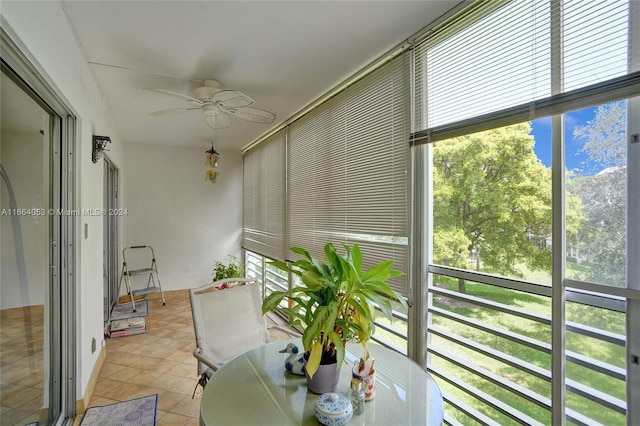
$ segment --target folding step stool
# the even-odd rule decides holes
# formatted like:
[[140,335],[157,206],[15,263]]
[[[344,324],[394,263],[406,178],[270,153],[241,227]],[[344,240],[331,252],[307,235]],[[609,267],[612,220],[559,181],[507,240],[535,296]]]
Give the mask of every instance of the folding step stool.
[[[166,305],[165,299],[158,274],[157,265],[154,251],[151,246],[141,245],[143,246],[131,246],[123,249],[123,266],[117,294],[119,295],[122,283],[124,280],[127,290],[127,294],[129,294],[131,298],[131,303],[133,308],[133,312],[136,312],[134,296],[145,296],[153,293],[160,292],[162,299],[163,305]],[[151,266],[147,268],[135,269],[131,271],[128,267],[126,257],[126,252],[130,250],[141,250],[143,249],[148,250],[151,257]],[[132,290],[131,277],[137,275],[148,275],[147,287],[142,289]]]

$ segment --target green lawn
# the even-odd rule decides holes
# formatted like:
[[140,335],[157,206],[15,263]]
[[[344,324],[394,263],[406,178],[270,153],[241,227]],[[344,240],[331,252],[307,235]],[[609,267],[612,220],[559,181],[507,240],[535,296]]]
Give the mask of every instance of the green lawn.
[[[434,300],[434,305],[482,323],[508,330],[547,343],[551,341],[551,330],[549,326],[490,309],[467,306],[448,299]],[[546,381],[525,373],[515,368],[462,347],[448,340],[433,336],[431,344],[468,361],[547,398],[551,396],[550,384]],[[548,354],[438,316],[434,316],[434,324],[468,339],[519,358],[545,369],[551,369],[551,358]],[[432,362],[453,376],[512,406],[544,424],[548,424],[550,420],[548,411],[466,370],[434,356]],[[551,312],[550,299],[482,284],[467,282],[466,293],[518,308],[523,311],[549,316]],[[606,343],[573,333],[567,333],[567,349],[600,360],[624,367],[625,352],[623,347]],[[625,387],[623,382],[568,362],[566,377],[621,399],[625,399]],[[604,319],[602,310],[571,304],[567,304],[567,316],[578,322],[599,322],[603,329],[616,332],[624,329],[624,315],[607,312]],[[567,406],[601,423],[609,425],[625,425],[626,421],[624,416],[569,392],[567,392]],[[507,417],[496,416],[495,410],[468,397],[451,385],[443,384],[443,389],[502,424],[518,424]],[[438,276],[438,285],[457,291],[457,282]],[[454,416],[464,424],[473,424],[460,413],[454,412]]]
[[[551,330],[549,326],[508,314],[438,296],[434,301],[435,306],[474,320],[474,322],[490,325],[550,344],[551,340]],[[506,364],[478,353],[438,336],[432,336],[429,344],[534,392],[546,398],[551,398],[551,386],[546,380],[538,378]],[[551,355],[496,336],[466,325],[434,315],[433,320],[434,325],[465,338],[526,361],[547,370],[551,370]],[[550,424],[550,413],[545,409],[466,370],[433,355],[432,363],[446,372],[457,381],[464,382],[513,407],[544,424]],[[466,290],[468,294],[514,307],[521,311],[551,317],[551,300],[548,298],[471,282],[466,282]],[[625,366],[625,348],[567,331],[566,344],[568,350],[621,367]],[[625,334],[625,318],[623,314],[567,302],[566,308],[567,320],[588,325],[619,334]],[[623,400],[626,396],[625,383],[572,363],[567,363],[566,372],[568,378]],[[626,425],[626,420],[624,416],[568,391],[566,406],[605,425]],[[464,402],[503,425],[520,424],[508,417],[498,413],[480,401],[471,398],[454,386],[441,380],[437,380],[443,391]],[[375,335],[400,347],[406,347],[406,340],[378,328]],[[458,292],[458,280],[437,276],[433,278],[438,286]],[[451,407],[447,407],[447,412],[463,424],[472,425],[477,423]],[[406,322],[395,320],[389,325],[406,333]],[[547,283],[542,273],[534,277],[527,277],[531,281]],[[390,323],[381,315],[378,322]]]

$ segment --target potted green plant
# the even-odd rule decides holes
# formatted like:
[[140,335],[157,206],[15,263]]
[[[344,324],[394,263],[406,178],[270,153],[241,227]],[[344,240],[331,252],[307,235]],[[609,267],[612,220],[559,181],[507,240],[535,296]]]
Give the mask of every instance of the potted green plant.
[[226,263],[220,261],[216,261],[212,273],[213,281],[218,281],[227,278],[239,278],[243,277],[244,272],[241,264],[238,258],[232,255],[228,255],[230,261]]
[[384,261],[363,272],[362,268],[363,262],[361,251],[357,244],[344,246],[346,253],[340,256],[331,242],[324,247],[325,257],[324,261],[316,259],[306,250],[296,247],[290,249],[303,257],[289,265],[279,261],[272,262],[276,267],[290,271],[300,277],[299,283],[287,291],[274,291],[263,302],[262,308],[263,314],[278,308],[284,298],[288,298],[288,304],[283,310],[289,317],[289,325],[303,328],[302,342],[304,349],[308,354],[306,368],[307,376],[312,379],[321,365],[336,363],[335,369],[339,369],[345,357],[345,346],[348,341],[357,341],[363,345],[365,352],[365,359],[368,358],[367,343],[374,331],[375,311],[374,304],[378,306],[387,318],[392,319],[392,301],[397,301],[406,308],[406,303],[402,297],[395,293],[387,282],[390,278],[402,275],[402,272],[392,269],[393,260]]

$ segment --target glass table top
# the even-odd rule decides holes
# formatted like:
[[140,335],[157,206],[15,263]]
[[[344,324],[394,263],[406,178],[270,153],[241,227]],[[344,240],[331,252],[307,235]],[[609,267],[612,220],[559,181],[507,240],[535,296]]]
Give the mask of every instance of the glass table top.
[[[208,425],[319,425],[314,415],[314,406],[319,396],[307,390],[305,377],[285,372],[284,363],[288,354],[278,353],[292,341],[302,348],[299,338],[274,342],[251,350],[238,356],[227,363],[211,378],[203,393],[201,403],[201,424]],[[443,410],[442,395],[436,384],[420,366],[401,354],[377,345],[368,344],[369,351],[375,359],[376,375],[376,393],[374,399],[365,403],[364,414],[354,416],[346,425],[438,425],[442,424]],[[363,346],[351,342],[347,347],[347,353],[340,374],[340,380],[336,392],[348,395],[352,366],[363,354]]]

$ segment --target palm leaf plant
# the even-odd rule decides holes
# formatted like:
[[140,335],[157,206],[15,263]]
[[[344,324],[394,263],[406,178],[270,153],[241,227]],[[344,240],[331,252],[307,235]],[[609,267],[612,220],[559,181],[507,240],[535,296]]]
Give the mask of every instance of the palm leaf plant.
[[[357,341],[363,345],[366,359],[368,358],[367,343],[374,331],[375,311],[374,303],[390,321],[392,317],[392,301],[397,301],[406,309],[407,305],[404,299],[394,292],[387,282],[390,278],[402,275],[402,272],[392,269],[393,260],[384,261],[364,271],[362,269],[363,262],[361,250],[356,243],[352,247],[345,245],[346,254],[340,255],[331,242],[324,247],[325,261],[317,260],[305,249],[294,247],[290,250],[303,257],[291,264],[278,261],[272,262],[274,266],[291,272],[299,277],[299,284],[286,291],[273,291],[263,302],[262,308],[263,314],[274,309],[281,309],[289,316],[289,326],[299,326],[303,329],[302,342],[308,357],[306,368],[309,377],[313,377],[320,364],[329,364],[336,361],[339,367],[345,358],[345,346],[347,341]],[[285,308],[279,307],[285,297],[288,302]]]

